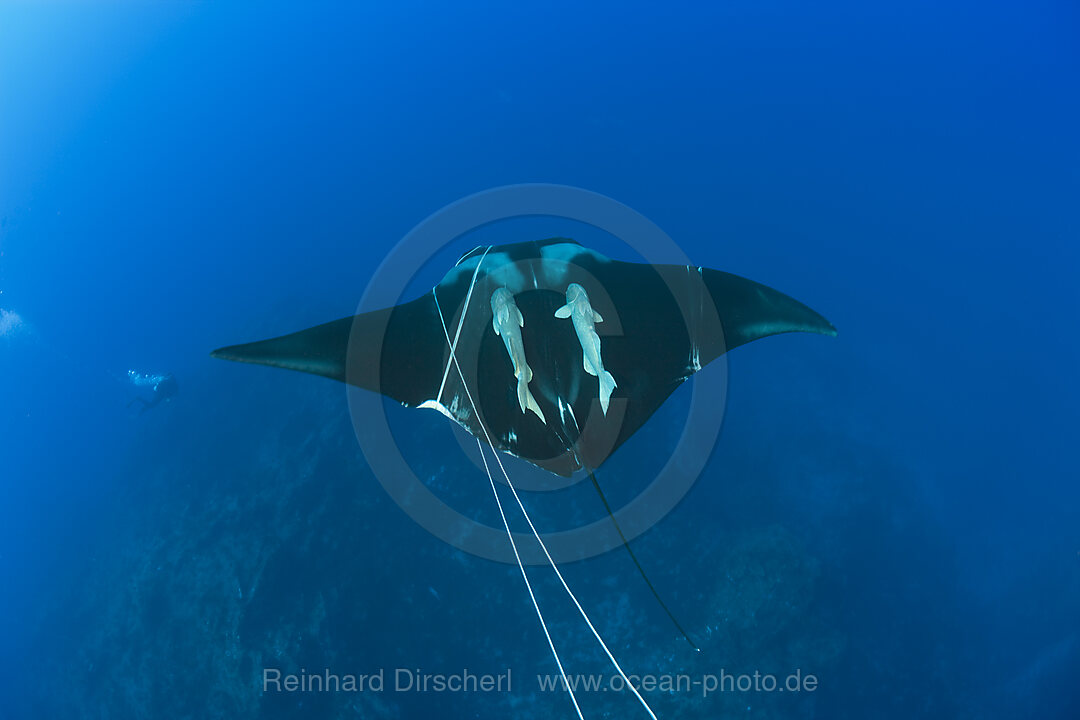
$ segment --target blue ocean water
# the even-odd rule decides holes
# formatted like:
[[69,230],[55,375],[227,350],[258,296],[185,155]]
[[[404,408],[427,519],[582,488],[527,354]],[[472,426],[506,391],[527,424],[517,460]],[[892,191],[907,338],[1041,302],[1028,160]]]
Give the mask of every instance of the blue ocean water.
[[[111,3],[0,4],[0,638],[0,717],[575,717],[566,693],[542,690],[536,676],[558,673],[517,569],[462,553],[421,530],[383,491],[359,450],[343,387],[320,378],[211,360],[212,348],[289,332],[353,313],[378,264],[409,230],[445,205],[494,186],[558,182],[622,201],[660,226],[695,263],[753,278],[809,304],[840,328],[836,339],[801,334],[764,339],[730,353],[724,427],[704,473],[678,508],[633,543],[640,560],[703,652],[683,643],[622,551],[564,566],[565,576],[628,672],[639,675],[814,674],[817,687],[799,692],[654,690],[644,693],[659,717],[1080,717],[1080,504],[1074,448],[1078,423],[1077,236],[1080,231],[1080,14],[1072,2],[600,4],[531,6],[407,3],[385,7],[259,3]],[[451,504],[495,528],[499,521],[484,474],[460,451],[449,422],[435,413],[386,408],[411,467]],[[627,501],[673,448],[687,387],[597,473],[615,504]],[[631,261],[634,255],[594,229],[547,217],[466,234],[426,264],[409,292],[423,293],[472,245],[567,235]],[[604,657],[549,572],[529,570],[569,673],[611,673]],[[384,690],[281,693],[264,688],[264,671],[386,675]],[[513,674],[508,692],[394,691],[394,672]],[[127,371],[174,374],[177,397],[139,414]],[[549,505],[535,499],[540,528],[561,529],[598,515],[595,496]],[[627,692],[580,693],[584,717],[648,716]]]

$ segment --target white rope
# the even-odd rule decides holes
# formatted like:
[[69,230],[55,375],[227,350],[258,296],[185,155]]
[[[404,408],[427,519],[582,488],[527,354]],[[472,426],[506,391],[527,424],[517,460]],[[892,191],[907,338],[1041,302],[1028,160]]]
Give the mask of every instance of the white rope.
[[652,719],[657,720],[657,716],[625,673],[596,629],[585,611],[569,587],[557,565],[554,561],[529,516],[499,457],[495,453],[495,458],[528,524],[551,566],[564,588],[607,656],[624,682],[625,686],[629,688]]
[[[555,647],[545,620],[528,577],[511,531],[486,458],[480,440],[476,438],[478,447],[508,539],[526,587],[564,684],[580,720],[585,720],[573,690],[569,682],[559,655]],[[460,321],[454,343],[451,342],[449,335],[437,296],[433,290],[433,296],[447,342],[450,348],[450,355],[442,382],[445,384],[451,361],[460,369],[456,360],[456,341],[461,329]],[[475,272],[466,299],[466,306],[462,312],[462,320],[468,307],[469,298],[477,276]],[[442,385],[436,401],[441,402]],[[492,448],[493,455],[496,451]]]
[[507,520],[479,438],[476,438],[478,447],[500,514],[518,566],[539,619],[549,646],[553,655],[563,681],[580,720],[584,720],[581,710],[573,690],[567,678],[565,671],[558,654],[528,578]]
[[436,305],[447,341],[450,347],[450,352],[436,399],[436,403],[441,403],[441,398],[449,373],[451,361],[457,366],[455,350],[459,340],[465,317],[469,308],[472,293],[475,286],[480,268],[484,259],[493,246],[488,246],[480,258],[472,276],[454,338],[451,344],[434,288],[432,294],[435,299]]
[[[461,321],[459,323],[454,341],[451,345],[445,321],[442,321],[444,334],[450,347],[450,358],[448,362],[447,370],[450,362],[454,364],[475,416],[496,461],[505,479],[535,538],[541,547],[548,562],[554,571],[563,587],[585,621],[591,631],[625,684],[632,692],[649,715],[652,720],[657,720],[657,716],[625,673],[598,632],[579,601],[569,587],[557,565],[554,561],[540,535],[536,529],[503,465],[489,433],[480,415],[476,404],[470,392],[457,359],[455,349],[458,336],[461,330]],[[516,545],[503,516],[504,521],[511,543],[516,558],[524,576],[524,569],[517,551]],[[466,307],[462,313],[462,321],[476,280],[475,272],[466,299]],[[573,699],[573,694],[563,673],[564,682]],[[556,661],[562,673],[562,666],[557,654],[555,654]],[[526,576],[526,584],[532,597],[532,590]],[[496,498],[502,515],[502,507],[496,492]],[[490,472],[488,472],[489,479],[495,488]],[[487,470],[487,462],[485,456],[484,463]],[[533,597],[534,606],[536,604],[535,597]],[[545,624],[544,629],[547,635],[547,629]],[[574,703],[577,709],[576,697]],[[553,645],[551,650],[555,653]],[[442,319],[441,309],[439,314]],[[541,614],[541,624],[543,619]]]

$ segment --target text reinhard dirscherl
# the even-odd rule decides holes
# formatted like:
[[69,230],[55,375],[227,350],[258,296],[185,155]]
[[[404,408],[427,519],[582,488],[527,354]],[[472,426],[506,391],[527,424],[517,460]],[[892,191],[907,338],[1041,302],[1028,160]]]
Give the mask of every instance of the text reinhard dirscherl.
[[[477,674],[466,669],[452,673],[426,673],[419,669],[395,668],[389,673],[383,668],[368,674],[337,674],[327,668],[321,672],[310,672],[302,668],[296,673],[284,673],[278,668],[263,668],[263,692],[386,692],[508,692],[512,690],[511,671],[508,667],[504,673],[496,674],[489,673]],[[388,675],[392,682],[388,685],[387,680]]]
[[[467,669],[449,673],[430,673],[414,668],[379,669],[367,674],[338,674],[327,668],[315,673],[302,668],[298,672],[286,673],[277,668],[263,668],[262,692],[306,693],[335,692],[357,693],[407,692],[434,693],[512,692],[513,688],[511,668],[501,673],[475,673]],[[719,673],[694,676],[684,674],[628,675],[629,684],[640,691],[669,693],[692,692],[707,696],[717,692],[814,692],[818,687],[818,677],[798,669],[785,675],[758,672],[734,674],[721,669]],[[603,692],[628,690],[628,685],[621,675],[536,675],[537,688],[544,692],[565,691],[568,685],[576,692]]]

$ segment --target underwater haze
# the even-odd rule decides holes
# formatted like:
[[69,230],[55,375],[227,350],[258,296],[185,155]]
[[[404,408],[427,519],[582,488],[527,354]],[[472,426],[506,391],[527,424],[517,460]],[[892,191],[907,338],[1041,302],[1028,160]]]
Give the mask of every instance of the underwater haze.
[[[578,187],[625,204],[661,228],[694,264],[752,278],[805,303],[837,326],[837,338],[795,333],[749,343],[701,371],[725,378],[722,431],[692,489],[670,513],[630,543],[645,572],[701,652],[682,639],[623,549],[560,566],[567,583],[659,718],[1080,718],[1080,474],[1077,469],[1080,256],[1080,8],[1071,0],[1026,2],[384,3],[128,2],[2,2],[0,7],[0,718],[577,718],[553,657],[517,566],[467,554],[427,532],[386,493],[358,442],[368,418],[353,416],[344,385],[309,375],[219,361],[209,352],[353,315],[383,258],[419,223],[457,200],[501,186],[542,183]],[[464,434],[438,413],[382,403],[403,457],[425,486],[459,512],[502,532],[490,485]],[[548,566],[526,568],[568,677],[601,682],[576,694],[584,718],[649,716],[625,688]],[[471,247],[568,236],[617,260],[642,261],[626,241],[572,218],[522,217],[468,230],[418,265],[404,300],[426,293]],[[641,491],[676,449],[696,379],[683,388],[596,473],[614,507]],[[607,517],[589,483],[550,493],[521,491],[541,533]],[[358,689],[312,689],[310,678],[366,677]],[[308,682],[297,690],[267,684],[268,672]],[[513,529],[529,532],[523,520],[500,485]],[[436,689],[432,677],[461,678],[465,687]]]

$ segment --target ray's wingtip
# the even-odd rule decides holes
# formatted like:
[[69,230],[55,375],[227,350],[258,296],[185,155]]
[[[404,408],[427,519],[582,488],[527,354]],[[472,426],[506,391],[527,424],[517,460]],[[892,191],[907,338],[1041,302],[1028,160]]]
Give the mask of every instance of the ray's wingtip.
[[235,346],[227,346],[212,350],[209,354],[210,358],[225,360],[236,360],[237,358],[234,352]]
[[810,332],[830,337],[837,337],[838,333],[836,326],[832,322],[816,311],[811,310],[814,318],[813,326]]

